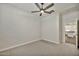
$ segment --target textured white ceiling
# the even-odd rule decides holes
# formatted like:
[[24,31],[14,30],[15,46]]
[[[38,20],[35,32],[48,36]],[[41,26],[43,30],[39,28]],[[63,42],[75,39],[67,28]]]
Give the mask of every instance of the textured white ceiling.
[[[71,8],[77,5],[75,4],[77,3],[54,3],[56,4],[52,7],[47,10],[49,10],[53,9],[57,12],[65,11],[66,9]],[[18,8],[22,8],[20,9],[27,11],[25,12],[29,12],[35,10],[40,10],[34,5],[36,4],[30,3],[13,3],[15,4],[11,4],[13,5],[17,7]],[[45,3],[44,6],[45,8],[48,4],[49,6],[49,3]]]
[[[15,6],[15,7],[27,12],[27,13],[31,13],[32,12],[30,11],[34,11],[39,10],[35,4],[33,3],[10,3],[10,5]],[[54,12],[61,12],[65,11],[70,8],[74,7],[78,4],[76,3],[55,3],[53,7],[52,7],[47,10],[52,10],[52,9],[56,11]],[[49,6],[49,3],[45,3],[44,5],[44,9],[48,4]],[[39,14],[39,13],[32,13],[32,14],[40,15]]]

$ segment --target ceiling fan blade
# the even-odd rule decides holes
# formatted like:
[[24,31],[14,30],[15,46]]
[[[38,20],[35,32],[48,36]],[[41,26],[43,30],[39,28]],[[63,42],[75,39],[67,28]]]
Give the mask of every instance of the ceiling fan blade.
[[32,11],[32,13],[36,13],[41,11]]
[[46,13],[51,14],[51,13],[56,11],[52,10],[50,11],[43,11]]
[[40,13],[40,16],[42,16],[42,13]]
[[49,13],[51,14],[51,13],[56,11],[53,10],[52,9]]
[[44,13],[46,13],[50,14],[50,12],[48,11],[44,11]]
[[41,9],[39,4],[37,3],[35,3],[36,6],[40,9]]
[[44,8],[44,10],[46,10],[54,5],[54,3],[51,3],[51,4]]

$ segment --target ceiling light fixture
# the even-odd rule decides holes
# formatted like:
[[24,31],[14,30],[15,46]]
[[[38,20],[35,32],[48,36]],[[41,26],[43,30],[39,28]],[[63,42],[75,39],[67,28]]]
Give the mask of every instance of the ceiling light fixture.
[[44,11],[42,10],[39,12],[44,13]]

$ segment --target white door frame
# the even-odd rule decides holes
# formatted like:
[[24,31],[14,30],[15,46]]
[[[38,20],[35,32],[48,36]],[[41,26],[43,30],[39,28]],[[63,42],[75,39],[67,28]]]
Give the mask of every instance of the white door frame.
[[[65,44],[66,43],[65,40],[65,28],[64,25],[65,27],[64,21],[62,18],[62,43]],[[77,48],[78,44],[78,40],[76,35],[76,43],[75,47]],[[76,25],[78,20],[79,19],[76,19]]]

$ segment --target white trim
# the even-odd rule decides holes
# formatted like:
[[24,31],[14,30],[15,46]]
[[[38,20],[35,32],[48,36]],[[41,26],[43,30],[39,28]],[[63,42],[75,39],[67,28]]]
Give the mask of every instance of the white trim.
[[[78,48],[78,36],[77,34],[76,36],[76,48]],[[76,21],[76,26],[78,27],[78,18]],[[78,30],[77,28],[77,33],[78,35]]]
[[5,48],[0,50],[0,52],[6,51],[11,49],[19,47],[24,45],[29,44],[33,42],[40,41],[38,40],[43,40],[48,41],[52,43],[59,44],[59,42],[52,41],[47,39],[37,39],[35,40],[34,40],[27,42],[19,44],[12,46]]
[[[62,18],[62,25],[63,23],[62,27],[62,31],[63,35],[62,36],[63,40],[63,44],[69,44],[65,42],[65,29],[64,25],[65,26]],[[75,47],[77,48],[77,43],[78,45],[77,41],[78,41],[76,36],[76,43]],[[76,27],[77,25],[77,20],[79,19],[76,19]],[[63,13],[63,15],[64,15],[64,14]]]
[[27,44],[34,42],[41,40],[42,39],[38,39],[34,40],[23,43],[12,46],[5,48],[0,50],[0,52],[6,51],[10,49],[16,48]]
[[60,42],[52,41],[47,39],[43,39],[43,40],[51,42],[51,43],[60,44]]

